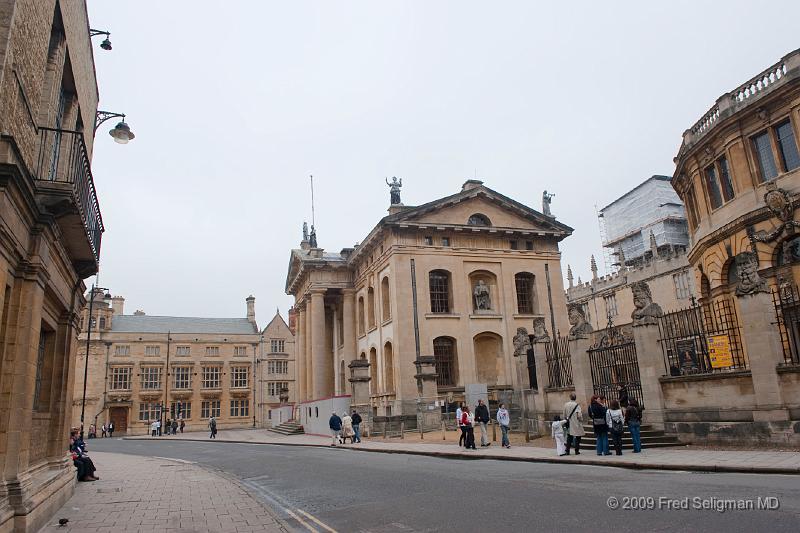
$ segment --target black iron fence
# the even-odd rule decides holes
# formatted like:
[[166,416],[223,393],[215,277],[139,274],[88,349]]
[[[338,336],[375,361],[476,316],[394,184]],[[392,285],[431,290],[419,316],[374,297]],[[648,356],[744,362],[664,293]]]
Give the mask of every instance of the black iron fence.
[[573,381],[571,359],[568,337],[557,336],[552,342],[542,343],[535,345],[539,346],[543,343],[548,371],[548,383],[550,388],[560,388],[573,386]]
[[635,342],[631,339],[626,338],[617,330],[616,334],[609,332],[597,346],[588,350],[594,394],[609,399],[619,399],[625,396],[636,399],[641,407],[645,406],[642,390],[641,381]]
[[782,342],[784,360],[785,364],[800,364],[800,293],[796,285],[784,283],[771,291],[776,314],[777,322]]
[[90,161],[83,136],[83,132],[40,127],[39,132],[40,141],[36,172],[36,180],[72,184],[73,197],[82,218],[87,237],[96,259],[99,259],[101,240],[104,228],[92,176]]
[[660,340],[665,362],[665,372],[672,376],[704,374],[747,368],[747,361],[745,357],[734,303],[729,298],[712,301],[664,314],[659,320]]

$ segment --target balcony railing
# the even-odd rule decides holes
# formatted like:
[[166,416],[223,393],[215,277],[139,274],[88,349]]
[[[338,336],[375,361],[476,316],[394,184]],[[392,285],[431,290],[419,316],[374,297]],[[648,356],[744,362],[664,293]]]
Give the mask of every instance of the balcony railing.
[[[49,206],[57,216],[65,214],[63,198],[58,202],[56,192],[68,185],[72,200],[82,223],[94,263],[99,261],[101,241],[104,228],[92,174],[90,161],[82,132],[40,127],[39,132],[40,142],[35,177],[47,197],[53,199]],[[75,259],[78,261],[90,259],[80,252]]]

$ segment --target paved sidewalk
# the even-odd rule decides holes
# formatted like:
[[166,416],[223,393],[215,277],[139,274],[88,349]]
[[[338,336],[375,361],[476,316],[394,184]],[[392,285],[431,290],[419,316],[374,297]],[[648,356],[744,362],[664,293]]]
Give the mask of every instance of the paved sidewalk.
[[[160,531],[193,532],[287,532],[282,522],[268,509],[252,497],[238,484],[194,464],[168,459],[98,452],[92,452],[91,456],[101,480],[89,483],[78,483],[73,497],[56,513],[42,532],[147,532]],[[58,527],[59,518],[70,519],[66,527]]]
[[[454,458],[491,459],[537,462],[585,464],[641,469],[683,470],[717,472],[800,474],[800,452],[736,450],[701,450],[688,447],[644,449],[639,455],[627,451],[621,456],[596,456],[594,448],[584,448],[579,456],[572,455],[563,457],[556,456],[555,449],[530,446],[514,446],[510,449],[504,449],[496,443],[489,447],[466,451],[453,443],[443,443],[440,431],[426,434],[425,440],[377,439],[365,440],[360,444],[338,446],[336,450],[412,454]],[[330,447],[331,438],[310,435],[284,436],[264,430],[221,430],[217,436],[217,443],[236,442],[284,445]],[[212,442],[206,432],[193,432],[173,436],[153,437],[145,436],[124,438],[131,439],[191,440]]]

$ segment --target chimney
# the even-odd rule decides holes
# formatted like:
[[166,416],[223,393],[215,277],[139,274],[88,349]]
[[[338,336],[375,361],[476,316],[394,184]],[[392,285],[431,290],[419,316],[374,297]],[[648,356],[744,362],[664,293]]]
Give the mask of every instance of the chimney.
[[124,309],[124,301],[125,301],[124,297],[118,296],[114,296],[112,299],[112,310],[114,315],[123,315]]
[[462,186],[462,191],[464,191],[474,189],[479,187],[484,184],[481,180],[473,179],[468,179]]
[[255,297],[251,295],[246,298],[247,312],[247,320],[252,323],[256,325],[255,308]]
[[291,306],[288,312],[288,326],[292,334],[295,335],[296,327],[297,316],[297,312],[294,306]]
[[147,314],[142,310],[137,310],[134,312],[134,316],[144,316]]

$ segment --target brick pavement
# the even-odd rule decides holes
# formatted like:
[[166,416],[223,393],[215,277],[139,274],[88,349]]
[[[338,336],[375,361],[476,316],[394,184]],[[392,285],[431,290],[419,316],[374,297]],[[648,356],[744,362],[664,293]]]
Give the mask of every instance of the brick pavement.
[[[45,532],[57,532],[77,531],[90,533],[101,532],[151,532],[155,531],[236,533],[241,532],[284,532],[288,529],[270,510],[256,500],[237,483],[194,464],[168,459],[98,452],[90,453],[101,479],[91,483],[79,483],[73,496],[40,531]],[[59,518],[69,518],[68,527],[58,527]]]

